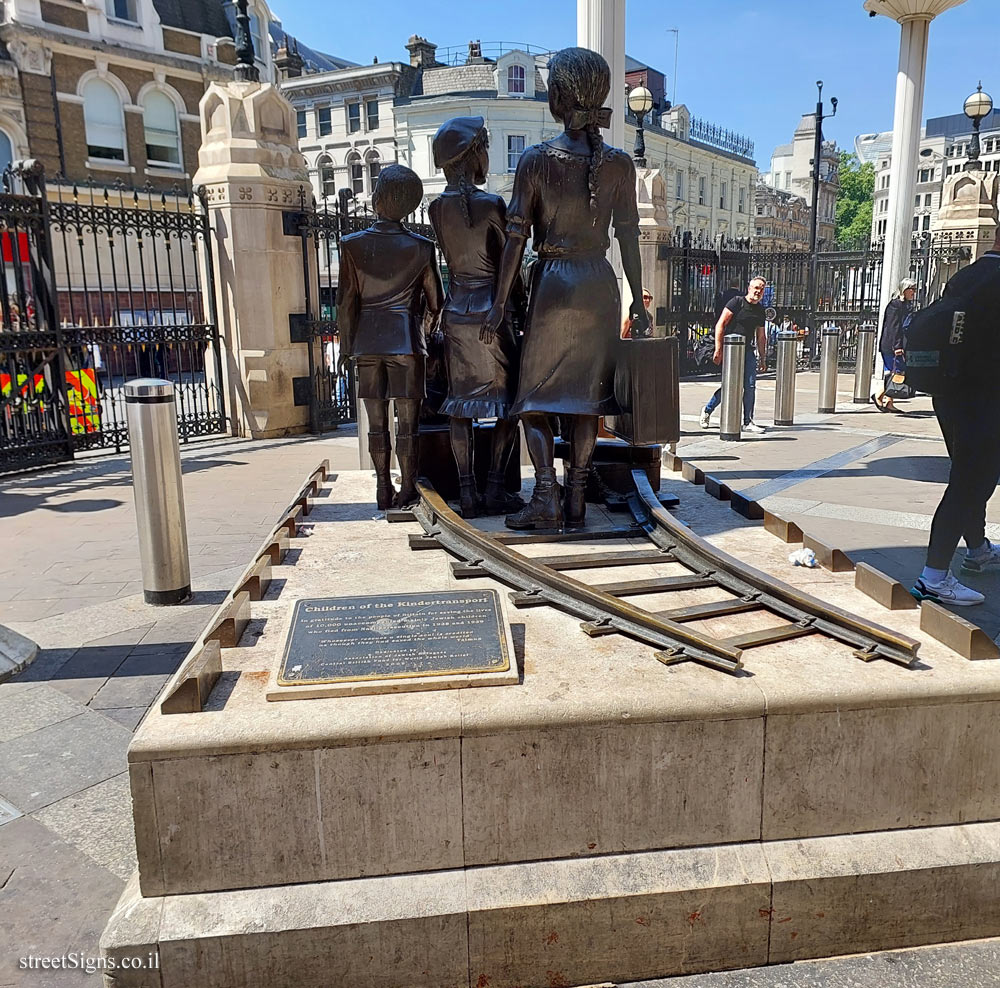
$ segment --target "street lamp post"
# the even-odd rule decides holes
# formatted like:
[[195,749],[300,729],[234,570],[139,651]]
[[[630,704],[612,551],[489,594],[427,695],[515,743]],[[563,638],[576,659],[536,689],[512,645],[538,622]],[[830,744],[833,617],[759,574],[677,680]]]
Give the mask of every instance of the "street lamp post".
[[980,143],[980,129],[983,120],[993,112],[993,101],[989,94],[982,92],[982,83],[980,82],[975,93],[968,97],[964,106],[964,113],[973,122],[973,133],[968,153],[968,160],[963,169],[968,171],[981,169],[979,157],[981,148]]
[[236,80],[255,82],[259,81],[259,72],[255,63],[255,54],[250,25],[250,19],[248,11],[248,0],[236,0],[236,21],[235,42],[237,61],[234,73]]
[[[813,345],[818,341],[817,316],[818,268],[818,221],[819,217],[823,138],[824,106],[822,98],[823,82],[817,80],[818,96],[815,113],[814,151],[812,165],[812,207],[810,231],[810,248],[811,256],[809,285],[810,317]],[[836,98],[831,99],[832,110],[831,117],[836,115],[838,103]]]
[[644,122],[645,116],[653,107],[653,98],[651,92],[641,85],[634,88],[629,92],[627,100],[629,108],[635,115],[637,120],[636,135],[633,156],[638,167],[645,168],[647,164],[645,156],[644,131]]

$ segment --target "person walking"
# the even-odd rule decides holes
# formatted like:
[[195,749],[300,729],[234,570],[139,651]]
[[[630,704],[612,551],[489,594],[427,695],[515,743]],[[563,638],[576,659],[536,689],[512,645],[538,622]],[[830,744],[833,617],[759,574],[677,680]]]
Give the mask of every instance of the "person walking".
[[962,563],[963,572],[975,574],[1000,569],[1000,548],[986,538],[986,506],[1000,479],[1000,395],[1000,335],[990,323],[1000,305],[1000,231],[991,250],[972,265],[958,272],[945,287],[944,296],[970,294],[971,300],[963,330],[968,335],[959,372],[946,389],[933,396],[933,405],[951,461],[948,484],[933,518],[926,563],[910,593],[918,599],[960,606],[978,605],[985,600],[985,595],[960,583],[951,571],[952,559],[961,537],[968,547]]
[[[715,328],[715,347],[712,361],[719,366],[722,362],[724,337],[728,334],[742,334],[746,339],[746,351],[744,367],[743,408],[743,430],[752,434],[763,434],[765,430],[753,421],[757,373],[766,371],[766,337],[765,330],[766,314],[761,302],[767,283],[763,277],[754,277],[750,282],[745,296],[738,296],[729,300],[722,309]],[[711,415],[721,401],[722,389],[720,386],[704,407],[700,419],[700,424],[703,429],[711,428]]]
[[907,317],[913,310],[913,300],[915,296],[917,284],[913,279],[905,278],[900,283],[886,308],[879,345],[879,350],[884,367],[884,378],[881,392],[872,395],[871,399],[880,411],[896,411],[892,398],[887,393],[896,360],[903,358],[905,342],[903,331],[903,326]]

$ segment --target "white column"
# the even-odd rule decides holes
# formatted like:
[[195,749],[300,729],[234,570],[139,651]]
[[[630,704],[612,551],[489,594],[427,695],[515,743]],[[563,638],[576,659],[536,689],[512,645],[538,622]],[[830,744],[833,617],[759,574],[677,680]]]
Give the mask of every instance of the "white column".
[[888,211],[880,303],[880,316],[884,315],[886,307],[900,280],[909,273],[912,235],[912,221],[924,94],[930,15],[904,20],[901,24],[901,39],[895,103]]
[[611,89],[609,104],[613,110],[612,125],[609,132],[605,132],[605,140],[614,147],[623,148],[625,132],[625,0],[577,0],[578,18],[577,43],[579,47],[588,48],[602,55],[609,64],[611,71]]
[[[612,127],[603,133],[606,143],[622,149],[625,135],[625,0],[577,0],[578,18],[577,46],[590,49],[602,55],[609,64],[611,76],[611,89],[608,102],[612,110]],[[629,292],[624,284],[620,251],[617,240],[613,239],[607,256],[618,278],[623,317],[629,309]]]

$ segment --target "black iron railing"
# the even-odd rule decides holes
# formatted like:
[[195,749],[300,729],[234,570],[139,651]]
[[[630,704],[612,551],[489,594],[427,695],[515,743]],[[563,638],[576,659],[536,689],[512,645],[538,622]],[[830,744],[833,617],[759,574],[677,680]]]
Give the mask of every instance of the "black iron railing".
[[146,376],[164,377],[176,385],[180,441],[225,431],[226,425],[211,253],[208,249],[208,222],[204,202],[178,191],[170,194],[88,185],[46,184],[39,164],[22,161],[4,173],[0,207],[3,276],[0,280],[0,471],[66,460],[85,449],[123,450],[128,443],[123,387],[126,380]]

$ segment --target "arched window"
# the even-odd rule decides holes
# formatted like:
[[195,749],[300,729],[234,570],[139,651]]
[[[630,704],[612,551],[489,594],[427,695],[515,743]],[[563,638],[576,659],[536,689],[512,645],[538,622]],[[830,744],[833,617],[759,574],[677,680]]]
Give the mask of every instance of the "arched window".
[[334,167],[330,158],[326,156],[322,156],[317,163],[321,193],[325,197],[336,197],[336,184]]
[[10,137],[4,131],[0,131],[0,174],[2,174],[12,162],[13,158],[13,143]]
[[264,33],[262,29],[262,23],[260,17],[257,13],[250,11],[249,18],[250,32],[255,54],[255,59],[262,62],[266,61]]
[[381,162],[377,151],[373,150],[366,153],[366,159],[370,191],[373,193],[379,175],[381,170]]
[[179,126],[176,106],[166,94],[158,90],[150,90],[143,99],[143,116],[147,162],[169,167],[179,167],[181,163]]
[[87,151],[89,158],[119,161],[125,161],[125,134],[122,107],[118,94],[111,84],[101,78],[92,78],[83,86],[84,112]]
[[525,69],[523,65],[517,64],[513,64],[508,67],[507,74],[507,90],[509,94],[525,94]]
[[364,166],[360,155],[353,150],[347,157],[347,162],[349,175],[350,187],[356,196],[364,194]]

